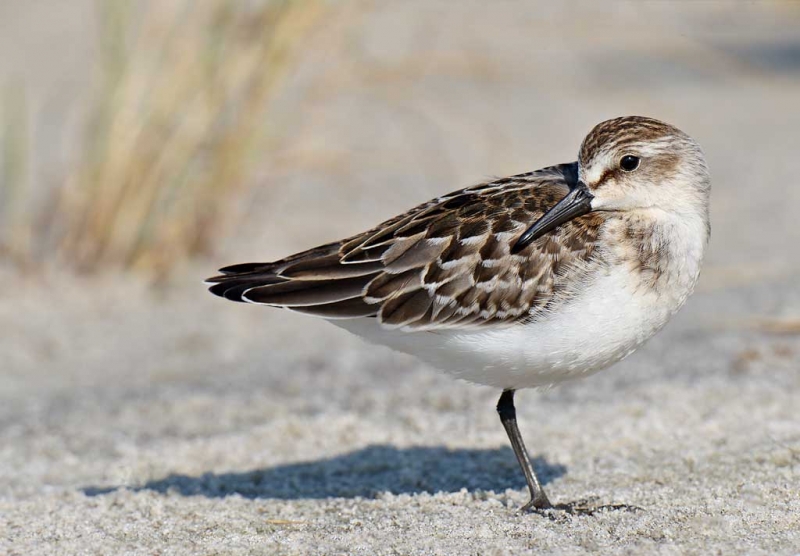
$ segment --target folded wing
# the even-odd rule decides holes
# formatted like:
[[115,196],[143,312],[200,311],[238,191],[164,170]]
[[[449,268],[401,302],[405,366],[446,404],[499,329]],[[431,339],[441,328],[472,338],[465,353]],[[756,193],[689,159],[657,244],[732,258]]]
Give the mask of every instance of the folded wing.
[[280,307],[328,319],[376,318],[383,326],[413,330],[437,329],[494,323],[510,323],[533,318],[557,297],[564,275],[579,270],[592,258],[602,217],[594,213],[578,218],[536,241],[516,255],[510,252],[518,236],[567,193],[570,183],[577,179],[575,163],[488,182],[438,198],[354,237],[306,251],[272,263],[248,263],[222,268],[221,275],[208,280],[211,292],[227,299]]

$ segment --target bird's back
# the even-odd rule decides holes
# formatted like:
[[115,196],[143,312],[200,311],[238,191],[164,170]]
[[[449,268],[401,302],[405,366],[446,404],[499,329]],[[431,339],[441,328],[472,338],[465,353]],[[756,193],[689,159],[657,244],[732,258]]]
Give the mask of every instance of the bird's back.
[[209,279],[211,292],[228,299],[275,306],[328,319],[374,319],[376,326],[411,331],[506,325],[531,320],[557,300],[572,272],[592,258],[600,226],[605,216],[596,214],[579,218],[514,254],[510,251],[519,235],[570,190],[578,175],[574,162],[484,183],[430,201],[361,234],[297,254],[273,263],[251,263],[222,268],[222,275]]

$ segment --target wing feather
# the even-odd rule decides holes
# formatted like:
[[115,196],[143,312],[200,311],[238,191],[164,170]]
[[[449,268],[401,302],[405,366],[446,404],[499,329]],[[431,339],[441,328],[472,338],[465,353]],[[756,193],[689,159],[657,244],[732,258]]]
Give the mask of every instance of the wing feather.
[[557,301],[571,272],[583,270],[594,257],[599,230],[605,218],[596,212],[571,221],[529,245],[519,254],[511,254],[511,248],[518,236],[567,193],[577,178],[576,162],[485,183],[435,199],[357,236],[312,249],[272,263],[248,263],[221,268],[222,275],[209,279],[211,292],[229,299],[276,306],[329,319],[375,317],[384,326],[406,330],[423,330],[491,324],[508,324],[533,318]]

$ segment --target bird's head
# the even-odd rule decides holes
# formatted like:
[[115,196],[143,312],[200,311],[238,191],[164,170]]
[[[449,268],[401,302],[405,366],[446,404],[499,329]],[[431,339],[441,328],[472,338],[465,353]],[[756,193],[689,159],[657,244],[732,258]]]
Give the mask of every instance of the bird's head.
[[605,211],[628,211],[646,209],[655,209],[680,213],[707,209],[710,186],[709,173],[702,150],[692,138],[675,127],[654,119],[642,117],[622,117],[603,122],[594,127],[582,143],[579,154],[579,180],[592,196],[591,209]]
[[585,138],[581,146],[578,159],[578,180],[569,193],[523,234],[513,250],[518,251],[532,241],[570,220],[593,211],[635,212],[641,211],[659,212],[700,218],[707,222],[710,177],[703,153],[698,144],[685,133],[666,123],[646,117],[628,116],[605,121],[594,127]]

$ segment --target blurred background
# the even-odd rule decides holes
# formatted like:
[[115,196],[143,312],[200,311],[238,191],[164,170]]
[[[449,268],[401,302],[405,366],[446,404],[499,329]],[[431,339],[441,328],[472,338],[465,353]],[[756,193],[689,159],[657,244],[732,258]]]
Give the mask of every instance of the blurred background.
[[[92,273],[139,271],[146,276],[164,277],[198,256],[213,261],[274,257],[358,230],[428,198],[485,179],[573,159],[583,134],[600,120],[623,114],[650,114],[690,131],[705,147],[715,176],[714,245],[708,266],[764,265],[765,272],[796,263],[789,255],[800,233],[786,218],[800,195],[790,178],[800,113],[795,102],[800,71],[800,6],[795,2],[733,2],[495,3],[489,10],[483,2],[255,1],[161,2],[37,0],[0,6],[0,136],[3,140],[0,173],[0,247],[4,266]],[[743,223],[760,222],[758,235]]]
[[[42,482],[68,485],[137,483],[179,470],[194,473],[300,457],[299,447],[253,456],[220,448],[194,456],[190,439],[245,430],[295,411],[388,412],[400,405],[486,413],[486,430],[494,436],[493,392],[450,382],[405,357],[363,345],[332,326],[296,315],[227,303],[206,294],[200,281],[227,264],[277,258],[360,231],[430,198],[483,180],[574,160],[581,140],[593,125],[612,116],[635,114],[662,118],[694,136],[706,151],[713,178],[711,246],[696,297],[670,330],[672,343],[655,341],[647,354],[630,359],[611,377],[552,396],[590,398],[618,384],[696,384],[699,370],[667,361],[669,353],[685,363],[706,357],[709,376],[760,373],[789,391],[798,388],[800,232],[798,167],[800,140],[800,3],[793,1],[627,1],[609,2],[226,0],[29,0],[0,2],[0,278],[0,417],[7,452],[2,486],[16,496],[35,493]],[[462,438],[480,443],[484,417],[463,417]],[[183,447],[167,459],[152,445],[167,438]],[[382,439],[394,443],[412,433],[394,431]],[[105,454],[89,465],[78,454]],[[32,471],[20,471],[22,461],[39,461]]]

